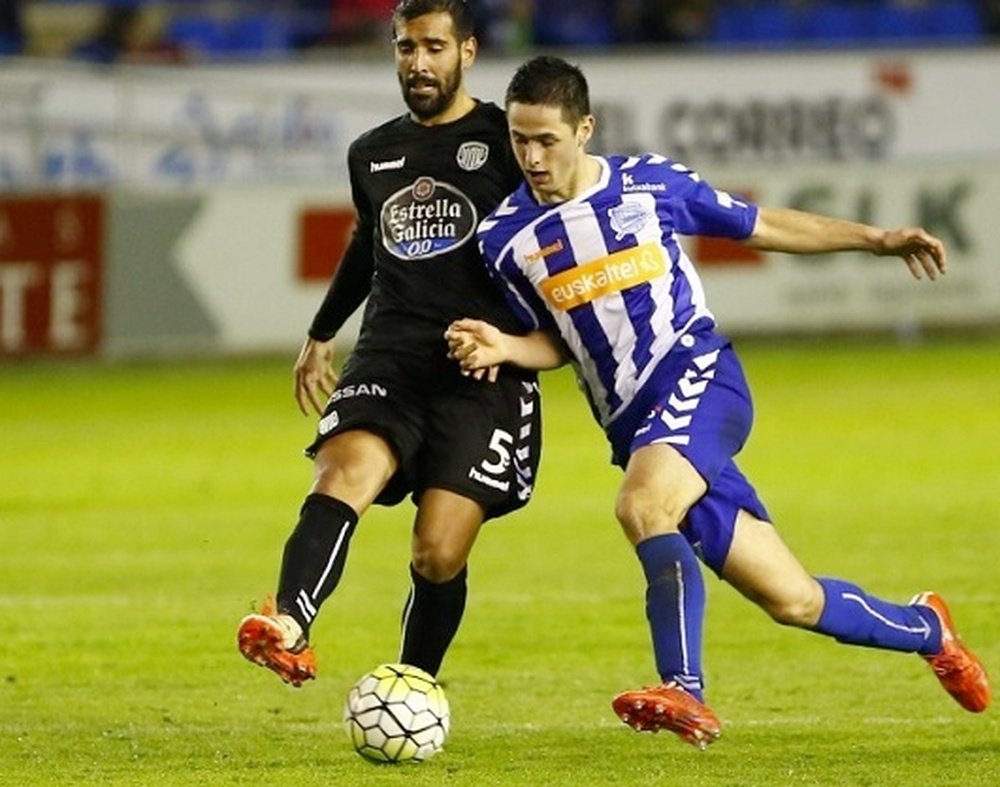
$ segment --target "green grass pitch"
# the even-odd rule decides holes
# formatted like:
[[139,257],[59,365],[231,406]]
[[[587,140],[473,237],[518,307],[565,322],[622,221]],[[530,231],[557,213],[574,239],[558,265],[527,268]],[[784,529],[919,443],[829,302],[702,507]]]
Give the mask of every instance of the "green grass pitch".
[[[1000,783],[1000,725],[996,706],[980,716],[963,712],[941,689],[918,657],[854,648],[776,625],[725,585],[710,577],[706,638],[708,699],[724,721],[723,739],[703,753],[668,735],[635,734],[613,717],[609,700],[617,691],[655,681],[643,611],[641,571],[612,517],[619,473],[607,464],[607,448],[566,371],[544,377],[546,451],[535,499],[525,511],[486,526],[472,559],[467,617],[442,672],[454,719],[445,753],[418,766],[373,766],[352,753],[340,719],[345,690],[365,671],[396,656],[399,611],[406,592],[411,505],[370,511],[357,532],[343,582],[314,627],[320,678],[298,691],[241,659],[233,645],[236,623],[274,585],[281,548],[311,479],[311,465],[298,453],[313,431],[291,401],[290,359],[105,364],[4,362],[0,369],[0,779],[2,785],[682,785],[995,785]],[[738,342],[756,397],[757,423],[739,463],[755,483],[786,539],[813,573],[841,576],[898,602],[929,586],[946,596],[965,637],[1000,680],[1000,340],[936,339],[910,347],[861,341]]]

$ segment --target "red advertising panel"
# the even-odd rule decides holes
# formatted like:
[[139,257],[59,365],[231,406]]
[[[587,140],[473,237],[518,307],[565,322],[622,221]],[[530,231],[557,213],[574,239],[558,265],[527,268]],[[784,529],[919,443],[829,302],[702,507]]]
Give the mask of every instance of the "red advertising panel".
[[52,196],[0,198],[0,356],[52,353],[89,353],[97,350],[101,341],[105,204],[100,196]]
[[314,282],[328,282],[334,273],[349,242],[355,225],[355,217],[353,208],[313,207],[302,210],[299,217],[298,242],[299,247],[297,273],[301,281]]

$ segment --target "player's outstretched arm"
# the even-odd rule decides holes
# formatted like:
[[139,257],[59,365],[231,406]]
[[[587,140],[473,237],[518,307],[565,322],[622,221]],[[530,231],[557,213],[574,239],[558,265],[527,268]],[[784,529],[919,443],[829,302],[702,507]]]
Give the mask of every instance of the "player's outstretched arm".
[[864,251],[881,256],[898,256],[904,260],[914,278],[921,279],[924,275],[933,280],[944,274],[947,267],[946,250],[941,240],[919,227],[907,227],[889,230],[868,225],[791,209],[760,207],[753,234],[745,241],[748,246],[762,250],[801,254],[812,254],[845,251]]
[[522,336],[507,334],[485,321],[465,318],[455,321],[450,325],[445,334],[449,347],[449,357],[457,360],[464,371],[472,371],[497,366],[503,363],[511,363],[526,369],[544,370],[557,368],[567,362],[569,358],[564,345],[546,331],[536,330]]
[[294,394],[300,410],[303,414],[308,415],[310,407],[318,414],[322,414],[326,403],[336,384],[337,378],[332,366],[334,355],[334,340],[321,341],[311,338],[306,338],[294,366]]

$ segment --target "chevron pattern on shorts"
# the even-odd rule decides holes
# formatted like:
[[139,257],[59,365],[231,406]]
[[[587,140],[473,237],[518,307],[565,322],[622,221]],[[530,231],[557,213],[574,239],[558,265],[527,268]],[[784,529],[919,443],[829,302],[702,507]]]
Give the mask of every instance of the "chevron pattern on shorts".
[[692,358],[692,364],[678,381],[676,390],[672,392],[666,405],[659,416],[671,433],[662,441],[669,444],[686,445],[690,442],[690,436],[682,431],[690,426],[693,416],[708,385],[715,375],[715,366],[720,352],[717,350]]

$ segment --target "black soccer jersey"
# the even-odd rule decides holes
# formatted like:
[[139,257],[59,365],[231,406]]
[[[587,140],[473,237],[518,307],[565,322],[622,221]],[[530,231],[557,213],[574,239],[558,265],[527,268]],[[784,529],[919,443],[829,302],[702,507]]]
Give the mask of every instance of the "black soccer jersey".
[[462,317],[484,318],[507,332],[524,332],[511,314],[499,289],[491,280],[477,250],[476,227],[522,179],[511,153],[504,114],[495,104],[478,103],[472,112],[450,124],[426,127],[403,115],[364,134],[352,143],[348,156],[351,185],[358,221],[356,233],[335,280],[309,331],[314,338],[330,338],[367,293],[369,297],[356,353],[389,352],[432,361],[446,353],[443,333],[450,321]]

